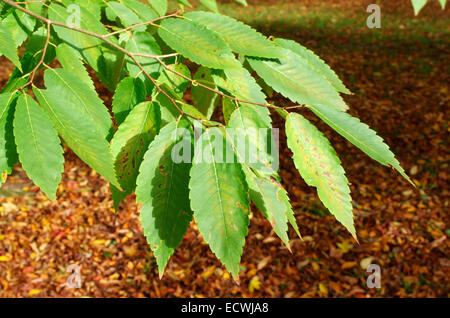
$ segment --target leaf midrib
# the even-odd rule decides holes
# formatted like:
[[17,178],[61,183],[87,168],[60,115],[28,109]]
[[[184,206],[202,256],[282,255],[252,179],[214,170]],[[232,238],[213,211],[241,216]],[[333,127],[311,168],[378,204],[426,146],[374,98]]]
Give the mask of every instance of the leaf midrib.
[[[222,200],[221,189],[217,173],[217,168],[215,160],[215,158],[214,157],[212,161],[215,180],[219,202],[224,229],[225,239],[228,240],[229,234],[228,236],[228,231],[226,222],[225,217],[225,212],[223,206]],[[208,144],[210,148],[211,154],[213,157],[213,152],[211,140],[211,137],[208,130],[205,131],[208,136],[209,141]]]

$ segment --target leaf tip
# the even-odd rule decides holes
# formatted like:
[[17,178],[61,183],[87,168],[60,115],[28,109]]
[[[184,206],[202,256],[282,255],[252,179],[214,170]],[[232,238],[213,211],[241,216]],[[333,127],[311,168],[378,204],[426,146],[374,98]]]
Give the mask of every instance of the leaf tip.
[[286,246],[288,250],[291,254],[293,254],[290,244],[288,244],[290,243],[286,244]]

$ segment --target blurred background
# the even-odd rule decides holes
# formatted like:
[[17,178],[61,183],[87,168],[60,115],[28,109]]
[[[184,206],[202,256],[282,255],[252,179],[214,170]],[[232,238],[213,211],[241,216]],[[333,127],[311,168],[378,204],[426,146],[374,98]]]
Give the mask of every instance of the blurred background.
[[[190,226],[182,244],[170,260],[163,279],[159,279],[155,261],[140,228],[137,207],[132,196],[124,201],[115,215],[108,183],[82,162],[66,147],[65,171],[56,202],[50,202],[17,166],[0,191],[0,297],[355,297],[449,297],[449,177],[450,27],[450,8],[441,11],[438,1],[430,1],[418,17],[414,16],[410,0],[376,1],[381,6],[381,29],[369,29],[366,24],[368,5],[376,0],[247,0],[249,5],[245,7],[230,1],[221,1],[220,11],[245,22],[267,35],[293,39],[316,52],[332,67],[354,94],[346,97],[351,113],[376,130],[391,148],[418,188],[413,188],[394,171],[373,161],[322,123],[309,111],[301,110],[331,141],[341,159],[351,185],[359,245],[329,214],[317,197],[314,188],[307,187],[292,164],[283,134],[281,138],[281,179],[290,196],[303,239],[297,239],[292,231],[292,254],[285,248],[261,213],[254,209],[241,265],[240,285],[236,284],[211,252],[194,225]],[[367,267],[372,263],[381,267],[381,288],[368,288],[366,282],[368,276]],[[71,273],[66,270],[71,264],[78,265],[81,277],[81,288],[71,288],[65,284]],[[0,88],[5,84],[14,66],[0,57]],[[111,103],[112,94],[97,81],[96,88],[107,105]],[[273,100],[281,105],[287,105],[282,98],[274,95]],[[275,126],[282,128],[280,118],[274,113]]]

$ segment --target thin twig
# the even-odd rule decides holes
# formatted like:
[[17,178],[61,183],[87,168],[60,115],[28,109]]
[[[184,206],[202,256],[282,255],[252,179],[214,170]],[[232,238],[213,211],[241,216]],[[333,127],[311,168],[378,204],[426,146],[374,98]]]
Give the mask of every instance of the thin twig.
[[160,21],[160,20],[172,17],[178,17],[180,12],[181,13],[183,12],[182,10],[178,10],[178,11],[172,14],[167,15],[156,18],[152,20],[135,24],[130,26],[123,29],[118,30],[105,35],[104,36],[104,37],[108,37],[113,35],[128,31],[134,28],[145,25],[152,24],[155,22]]
[[179,53],[173,53],[161,55],[156,55],[141,53],[133,53],[134,56],[144,57],[156,59],[159,58],[165,58],[174,57],[179,55]]
[[50,27],[51,25],[48,21],[47,24],[47,37],[42,51],[42,55],[40,60],[30,73],[30,78],[28,82],[17,89],[18,90],[22,91],[23,89],[24,88],[29,85],[32,84],[33,81],[36,73],[40,66],[44,64],[45,57],[49,43],[50,43],[50,34],[51,32]]

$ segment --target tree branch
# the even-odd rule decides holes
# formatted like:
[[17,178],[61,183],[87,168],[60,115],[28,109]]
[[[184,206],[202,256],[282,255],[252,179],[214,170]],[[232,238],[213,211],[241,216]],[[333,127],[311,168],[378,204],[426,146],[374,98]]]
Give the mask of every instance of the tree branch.
[[[180,113],[192,118],[203,122],[204,120],[186,113],[177,105],[177,101],[173,98],[159,86],[157,82],[143,67],[136,58],[138,56],[156,59],[165,69],[189,81],[194,85],[197,85],[224,97],[240,103],[244,103],[277,109],[286,109],[303,107],[303,105],[298,105],[286,107],[281,107],[266,103],[258,103],[237,98],[224,93],[219,90],[211,88],[188,77],[170,68],[163,60],[161,59],[178,55],[178,53],[167,54],[163,55],[155,55],[130,52],[107,38],[111,35],[130,30],[135,27],[142,25],[155,23],[154,22],[165,18],[178,16],[178,13],[163,16],[147,22],[136,24],[124,29],[107,34],[99,34],[69,25],[43,17],[21,6],[16,2],[9,0],[0,0],[5,3],[47,24],[48,28],[52,25],[58,26],[91,36],[97,38],[126,55],[137,65],[142,72],[155,86],[158,92],[166,96],[169,100]],[[36,69],[32,71],[33,75],[39,66],[42,65],[45,55],[43,51],[42,61],[38,65]],[[46,42],[45,50],[48,45]],[[28,82],[24,87],[30,84]],[[47,40],[49,41],[49,36]]]
[[[203,122],[203,119],[193,116],[184,112],[177,104],[174,98],[173,98],[159,86],[155,79],[150,76],[150,75],[139,62],[136,58],[134,53],[130,52],[127,50],[107,39],[105,35],[98,34],[90,31],[75,27],[56,21],[51,20],[34,13],[10,0],[1,0],[11,6],[33,17],[46,23],[49,28],[51,24],[52,25],[56,25],[88,35],[99,39],[110,45],[131,58],[133,61],[150,81],[154,84],[157,89],[159,93],[161,93],[166,96],[180,113],[181,114]],[[25,85],[26,87],[30,82]],[[43,63],[41,63],[37,66],[39,66]]]
[[118,30],[105,35],[105,37],[108,37],[112,35],[118,34],[123,32],[128,31],[134,28],[141,26],[152,24],[155,22],[162,20],[166,18],[173,17],[178,17],[182,10],[179,10],[175,12],[175,13],[159,17],[152,20],[135,24],[130,26],[123,29]]
[[24,88],[29,85],[32,84],[33,81],[36,73],[39,68],[43,63],[44,65],[44,61],[48,46],[50,42],[50,35],[51,31],[50,28],[50,23],[47,22],[47,37],[42,51],[42,55],[40,60],[30,73],[30,78],[28,82],[17,89],[18,90],[22,91],[23,89]]

